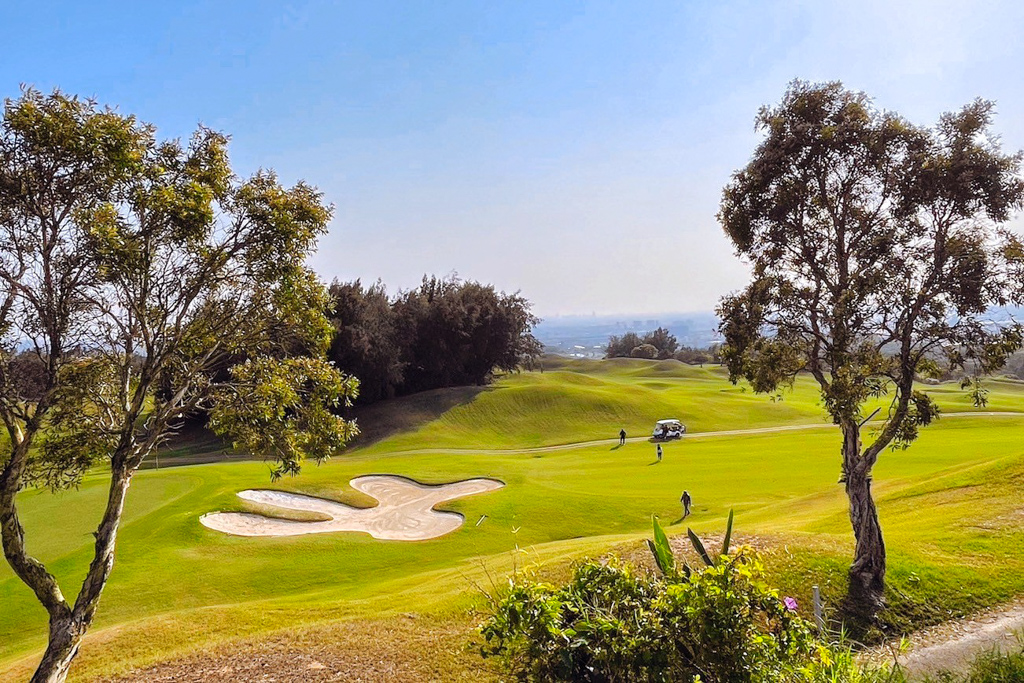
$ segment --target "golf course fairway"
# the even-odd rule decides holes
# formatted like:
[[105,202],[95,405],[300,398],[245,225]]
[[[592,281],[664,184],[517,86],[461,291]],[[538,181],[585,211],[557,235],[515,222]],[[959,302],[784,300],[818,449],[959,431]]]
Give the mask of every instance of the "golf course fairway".
[[[90,680],[230,643],[259,641],[288,629],[327,629],[340,622],[380,624],[413,613],[422,633],[451,620],[468,624],[467,610],[482,603],[481,586],[513,569],[540,565],[555,573],[571,559],[631,548],[649,533],[652,515],[658,515],[672,534],[683,532],[678,501],[683,488],[693,495],[694,513],[686,522],[700,533],[718,534],[730,509],[736,510],[737,539],[763,547],[779,586],[807,605],[811,584],[819,584],[830,601],[840,595],[853,544],[839,472],[839,434],[824,419],[814,384],[803,378],[780,396],[766,397],[728,383],[722,369],[689,367],[675,361],[562,361],[544,371],[507,376],[489,387],[415,396],[372,406],[366,412],[366,437],[345,455],[318,467],[309,463],[299,476],[271,483],[267,463],[236,461],[173,467],[175,452],[161,455],[162,468],[140,471],[133,481],[120,534],[116,566],[71,678]],[[975,409],[955,382],[926,387],[946,413],[907,450],[885,451],[875,468],[874,491],[889,552],[890,583],[907,601],[900,606],[910,627],[999,603],[1024,592],[1024,383],[991,380],[988,407]],[[364,533],[339,532],[283,537],[239,537],[204,528],[200,516],[217,511],[265,512],[238,498],[239,491],[272,488],[366,508],[375,502],[348,484],[354,478],[382,474],[403,476],[428,485],[487,477],[505,486],[436,506],[463,515],[465,522],[446,536],[416,542],[377,540]],[[92,532],[106,496],[106,478],[98,471],[73,491],[26,490],[18,496],[28,549],[54,571],[67,593],[74,594],[91,557]],[[0,681],[25,678],[45,643],[46,617],[30,591],[2,563],[0,574]],[[656,465],[654,447],[644,439],[658,418],[680,418],[689,436],[666,445],[664,461]],[[438,657],[416,644],[409,656]],[[631,440],[618,447],[618,429],[625,428]],[[744,433],[740,431],[795,426],[806,428]]]

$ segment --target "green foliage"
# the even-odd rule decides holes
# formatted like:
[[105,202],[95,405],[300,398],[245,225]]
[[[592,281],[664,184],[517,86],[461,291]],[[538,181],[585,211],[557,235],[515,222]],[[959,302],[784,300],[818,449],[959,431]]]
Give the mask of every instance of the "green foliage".
[[333,282],[330,286],[331,308],[330,318],[335,327],[327,357],[338,366],[360,378],[360,404],[366,404],[397,395],[402,387],[406,362],[402,356],[408,333],[401,331],[391,307],[391,301],[383,284],[379,282],[367,287],[358,280],[350,283]]
[[708,553],[699,537],[689,527],[687,530],[687,535],[694,549],[707,566],[715,566],[716,562]]
[[358,433],[355,424],[337,416],[334,411],[349,404],[358,394],[358,381],[351,376],[343,377],[326,362],[311,358],[292,358],[281,360],[263,357],[231,367],[232,381],[214,392],[210,426],[216,434],[232,437],[235,448],[245,452],[263,454],[279,463],[272,476],[298,473],[303,458],[309,456],[320,462],[339,453],[348,441]]
[[368,381],[368,393],[361,402],[368,403],[384,398],[445,387],[487,384],[495,371],[511,372],[533,365],[542,348],[531,332],[538,320],[530,311],[530,303],[517,293],[508,294],[474,281],[463,281],[453,276],[445,279],[434,277],[424,279],[419,288],[403,293],[390,300],[381,282],[364,289],[360,282],[331,284],[332,318],[335,330],[329,357],[340,368]]
[[[157,141],[153,127],[78,98],[26,90],[18,101],[7,101],[0,140],[0,205],[5,213],[0,232],[1,333],[0,409],[7,425],[22,424],[29,442],[42,427],[39,452],[25,452],[27,481],[41,481],[52,487],[75,485],[89,467],[107,458],[130,470],[137,466],[179,420],[238,389],[227,367],[244,359],[325,351],[331,333],[326,290],[303,262],[325,230],[332,211],[316,189],[302,182],[283,188],[271,171],[261,171],[249,179],[236,179],[229,164],[226,135],[200,127],[188,141]],[[326,407],[354,392],[355,384],[324,364],[320,372],[299,372],[308,386],[288,408],[292,426],[322,430],[313,443],[329,454],[353,433],[352,426],[301,412],[300,401],[323,401]],[[282,470],[296,471],[299,441],[286,448],[278,439],[290,440],[295,434],[255,438],[254,428],[272,428],[268,423],[229,421],[222,415],[219,425],[245,428],[239,439],[267,457],[283,457]],[[247,375],[246,388],[260,395],[254,384],[261,377],[274,384],[276,377]],[[52,209],[41,214],[31,209],[43,196]],[[31,350],[15,357],[11,350],[27,343]],[[46,249],[33,235],[48,234]],[[48,176],[35,172],[41,166],[54,169]]]
[[989,390],[984,386],[980,377],[975,376],[973,377],[965,377],[961,382],[961,389],[967,389],[973,405],[978,408],[982,408],[987,406]]
[[[658,521],[657,517],[653,517],[653,528],[654,538],[646,541],[654,557],[656,564],[664,575],[675,575],[676,569],[676,561],[666,534]],[[692,529],[687,528],[687,535],[693,547],[706,566],[715,566],[718,562],[715,558],[711,557],[700,538]],[[727,525],[720,556],[728,555],[733,527],[734,515],[734,510],[730,509]],[[684,577],[689,577],[693,571],[684,560],[680,565]]]
[[[990,326],[985,311],[1024,297],[1019,242],[997,231],[1024,202],[1021,154],[1004,155],[991,129],[993,104],[980,99],[940,118],[934,129],[914,126],[894,113],[877,110],[865,94],[848,91],[838,82],[814,84],[794,80],[778,106],[762,108],[756,122],[765,135],[746,167],[736,172],[724,190],[718,218],[740,256],[751,265],[752,279],[743,291],[723,299],[718,310],[725,344],[722,355],[734,382],[744,377],[758,393],[772,393],[805,371],[818,383],[826,413],[842,430],[842,477],[851,505],[851,520],[856,542],[845,612],[862,625],[873,620],[884,595],[886,549],[868,483],[880,453],[888,447],[906,448],[939,413],[929,397],[913,388],[919,373],[935,374],[935,356],[945,355],[951,368],[963,369],[969,360],[991,370],[1024,342],[1019,325]],[[889,396],[889,409],[870,442],[861,443],[860,425],[868,403]]]
[[118,364],[101,356],[91,357],[86,356],[62,367],[58,378],[59,388],[54,394],[54,406],[49,413],[47,429],[42,441],[42,448],[31,455],[29,463],[30,479],[55,490],[77,485],[85,473],[96,464],[110,457],[117,445],[118,438],[117,425],[111,418],[120,397],[118,389]]
[[[654,540],[648,539],[647,542],[658,567],[664,575],[669,576],[675,574],[675,559],[673,554],[666,534],[658,521],[657,517],[652,517]],[[683,564],[685,571],[689,571],[684,562]]]
[[658,355],[658,350],[654,345],[645,343],[634,348],[630,351],[629,356],[634,358],[655,359]]
[[511,675],[522,681],[770,681],[813,680],[811,673],[822,668],[822,648],[812,637],[810,624],[785,607],[776,592],[765,586],[762,563],[755,552],[744,548],[716,565],[703,568],[688,578],[669,574],[656,579],[614,559],[605,564],[588,560],[576,566],[568,584],[560,588],[524,580],[514,581],[495,602],[492,613],[482,628],[484,656],[499,657]]
[[[7,431],[0,465],[0,533],[7,562],[50,615],[49,645],[37,678],[62,679],[92,621],[114,562],[116,541],[131,476],[188,415],[214,406],[216,428],[255,454],[277,460],[275,475],[297,472],[302,457],[329,458],[354,434],[354,426],[330,412],[356,393],[357,383],[323,361],[286,359],[300,352],[325,352],[330,333],[325,289],[304,263],[326,228],[332,212],[318,190],[302,182],[285,188],[269,170],[241,180],[230,169],[225,135],[200,127],[188,141],[157,141],[154,128],[88,100],[25,89],[19,99],[6,101],[0,131],[0,419]],[[90,468],[106,460],[110,468],[108,502],[94,532],[93,558],[77,596],[68,602],[55,575],[29,554],[18,518],[18,492],[37,482],[55,489],[79,485]],[[244,358],[252,360],[229,374],[226,367]],[[27,348],[34,359],[27,364],[16,351]]]
[[[667,359],[673,357],[679,347],[677,338],[666,329],[660,327],[641,336],[634,332],[627,332],[620,337],[614,335],[610,337],[605,352],[605,358],[624,357],[629,357]],[[643,348],[643,352],[637,352],[637,348]]]
[[1024,283],[1013,279],[1014,252],[1010,235],[996,241],[988,226],[1006,221],[1024,198],[1024,183],[1020,178],[1021,155],[1004,155],[990,132],[993,104],[979,100],[941,118],[936,128],[917,128],[893,113],[876,110],[866,95],[845,90],[840,83],[793,82],[778,107],[761,109],[756,121],[766,135],[747,167],[737,172],[724,191],[719,220],[740,253],[753,263],[753,279],[745,291],[724,299],[719,310],[726,343],[723,356],[733,378],[746,378],[757,392],[773,392],[799,371],[808,370],[819,382],[827,411],[837,424],[859,420],[864,402],[889,392],[893,406],[887,417],[893,428],[881,431],[882,447],[895,438],[899,446],[906,446],[935,415],[912,394],[911,384],[916,373],[935,374],[934,352],[944,349],[952,367],[974,360],[989,370],[1000,365],[1021,343],[1021,331],[1016,325],[993,331],[980,317],[985,310],[1020,296]]
[[490,617],[481,627],[484,657],[499,657],[510,674],[522,681],[823,681],[881,681],[885,672],[859,669],[848,647],[815,641],[809,625],[766,587],[760,557],[748,547],[728,555],[733,519],[731,510],[721,556],[712,559],[695,533],[688,529],[688,537],[706,566],[693,572],[684,561],[678,573],[668,538],[655,517],[653,521],[654,539],[647,541],[661,576],[645,574],[616,559],[603,564],[589,560],[575,566],[570,582],[561,588],[514,577],[505,593],[493,599]]
[[706,348],[697,348],[685,346],[679,349],[673,356],[677,360],[692,365],[702,365],[706,363],[717,363],[721,362],[720,350],[718,346],[710,346]]
[[728,555],[731,541],[734,519],[734,510],[730,509],[721,551],[721,555]]

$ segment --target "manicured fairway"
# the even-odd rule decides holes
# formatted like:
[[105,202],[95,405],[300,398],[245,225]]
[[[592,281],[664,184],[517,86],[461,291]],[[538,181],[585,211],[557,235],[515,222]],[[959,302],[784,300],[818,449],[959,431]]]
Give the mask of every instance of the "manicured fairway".
[[[678,495],[686,487],[694,496],[695,515],[687,521],[700,531],[715,532],[730,508],[736,508],[738,532],[761,536],[790,550],[777,561],[780,580],[800,590],[814,580],[833,592],[850,550],[850,534],[838,472],[838,436],[832,427],[786,432],[686,439],[666,446],[664,463],[654,464],[654,446],[644,442],[618,447],[611,443],[551,451],[530,451],[535,446],[613,437],[621,425],[638,436],[660,417],[679,417],[696,432],[823,422],[812,385],[805,381],[775,402],[728,385],[720,371],[662,363],[631,361],[569,365],[567,369],[513,376],[421,426],[271,485],[267,465],[249,461],[142,471],[134,480],[119,544],[118,562],[77,670],[82,675],[154,661],[221,640],[303,624],[407,612],[446,614],[473,602],[485,563],[499,573],[511,565],[600,553],[612,545],[646,535],[652,513],[669,522],[679,517]],[[892,558],[892,575],[901,588],[947,601],[964,585],[978,602],[993,602],[1024,591],[1024,417],[949,417],[926,429],[910,450],[884,453],[876,469],[875,489]],[[201,527],[199,516],[210,511],[250,509],[234,495],[246,488],[277,488],[366,506],[373,503],[347,485],[352,477],[375,473],[399,474],[430,484],[488,476],[506,482],[506,488],[442,505],[465,515],[466,524],[446,537],[420,542],[382,541],[351,533],[282,538],[238,538]],[[88,478],[78,491],[59,494],[28,490],[21,495],[22,517],[30,550],[53,567],[70,593],[88,562],[92,529],[106,493],[102,476]],[[45,616],[30,594],[2,564],[0,580],[0,679],[23,666],[44,641]],[[988,411],[1024,411],[1024,386],[995,382]],[[933,388],[948,411],[970,410],[960,393],[945,385]]]

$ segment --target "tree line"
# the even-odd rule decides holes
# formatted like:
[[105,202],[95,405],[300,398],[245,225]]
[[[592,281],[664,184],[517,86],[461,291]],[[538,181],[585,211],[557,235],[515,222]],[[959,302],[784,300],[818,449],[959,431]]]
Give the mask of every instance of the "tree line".
[[720,362],[720,355],[717,345],[704,348],[680,346],[676,337],[665,328],[660,327],[641,335],[631,331],[620,336],[612,335],[605,350],[605,358],[627,357],[664,360],[672,358],[691,365],[700,365]]
[[349,282],[334,281],[329,287],[330,307],[329,317],[334,327],[333,338],[327,356],[339,369],[360,378],[359,403],[366,404],[389,398],[442,387],[485,384],[496,371],[511,372],[522,366],[530,366],[541,353],[543,347],[531,332],[539,320],[532,314],[529,302],[518,293],[509,294],[498,291],[491,285],[452,277],[425,277],[419,287],[390,296],[381,281],[365,287],[359,279]]

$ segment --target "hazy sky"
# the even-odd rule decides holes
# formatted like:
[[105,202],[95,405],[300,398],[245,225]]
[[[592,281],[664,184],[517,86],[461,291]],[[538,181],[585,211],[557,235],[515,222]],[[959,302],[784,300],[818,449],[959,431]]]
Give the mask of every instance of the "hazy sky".
[[839,80],[922,125],[978,96],[998,101],[997,128],[1008,150],[1024,148],[1024,4],[1018,1],[757,2],[440,2],[52,2],[5,0],[0,5],[0,96],[16,97],[20,83],[90,96],[154,123],[165,136],[185,136],[200,122],[231,134],[233,160],[240,173],[271,166],[288,182],[303,178],[321,188],[337,213],[312,265],[326,278],[384,280],[392,289],[416,285],[424,273],[456,273],[526,294],[541,315],[709,310],[723,293],[743,286],[746,274],[714,220],[722,186],[758,143],[752,120],[759,106],[777,102],[790,79]]

